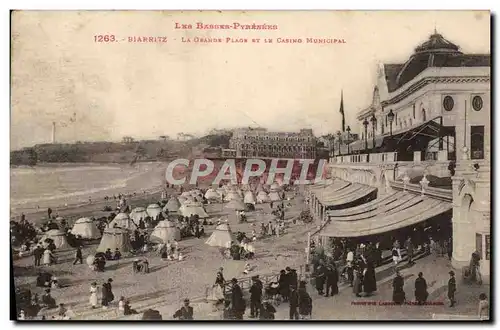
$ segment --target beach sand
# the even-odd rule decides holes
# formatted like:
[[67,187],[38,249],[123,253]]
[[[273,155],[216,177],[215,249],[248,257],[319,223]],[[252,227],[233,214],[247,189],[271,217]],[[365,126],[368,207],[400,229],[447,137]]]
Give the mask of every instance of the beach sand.
[[[205,226],[206,236],[200,239],[192,238],[181,241],[179,245],[186,259],[182,261],[163,261],[153,252],[146,254],[150,264],[150,274],[133,274],[132,269],[133,256],[119,261],[107,262],[105,273],[96,273],[86,265],[72,265],[74,250],[57,252],[58,264],[34,269],[32,256],[22,258],[14,261],[15,286],[30,285],[37,292],[43,292],[41,288],[34,288],[37,271],[43,269],[58,277],[59,281],[68,287],[52,290],[52,294],[57,303],[64,303],[77,315],[75,319],[100,320],[124,318],[116,313],[116,305],[120,295],[130,300],[131,308],[137,309],[140,313],[149,308],[161,310],[164,319],[169,319],[173,316],[167,314],[179,307],[184,298],[191,298],[196,310],[210,305],[196,305],[196,301],[202,301],[209,287],[214,283],[216,271],[219,267],[223,266],[225,279],[247,277],[243,273],[246,261],[225,260],[217,248],[204,244],[215,226]],[[302,196],[291,200],[292,207],[288,209],[285,218],[291,225],[284,236],[263,239],[255,242],[256,258],[249,263],[255,268],[249,275],[276,273],[287,266],[298,267],[304,263],[305,257],[304,249],[307,241],[307,233],[314,225],[291,224],[290,220],[297,217],[304,208]],[[113,278],[114,304],[107,310],[92,310],[88,304],[90,282],[97,281],[100,287],[107,278]],[[269,219],[270,208],[268,204],[258,205],[256,212],[248,212],[248,223],[230,223],[233,232],[244,231],[249,237],[253,228],[259,233],[260,229],[259,220]],[[221,204],[211,204],[206,209],[215,220],[221,215]],[[84,248],[84,259],[95,251],[96,244]]]

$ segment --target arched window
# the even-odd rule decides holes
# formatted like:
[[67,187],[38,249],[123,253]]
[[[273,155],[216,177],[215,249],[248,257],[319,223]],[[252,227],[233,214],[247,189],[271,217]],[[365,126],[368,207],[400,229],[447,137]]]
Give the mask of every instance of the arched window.
[[422,121],[424,121],[425,123],[426,119],[426,111],[423,107],[422,112]]

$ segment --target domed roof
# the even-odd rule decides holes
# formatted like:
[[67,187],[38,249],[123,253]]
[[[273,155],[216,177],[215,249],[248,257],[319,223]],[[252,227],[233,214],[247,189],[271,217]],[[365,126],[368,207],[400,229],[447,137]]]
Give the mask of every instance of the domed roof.
[[427,41],[415,48],[415,52],[403,66],[397,76],[396,82],[399,87],[410,81],[427,68],[437,66],[442,66],[438,64],[447,61],[447,58],[459,56],[462,54],[459,50],[459,47],[447,40],[440,34],[435,31],[435,33],[431,35]]
[[433,34],[429,38],[429,39],[414,49],[416,53],[431,52],[442,52],[440,51],[449,52],[459,52],[459,47],[451,42],[447,40],[440,34],[435,30]]

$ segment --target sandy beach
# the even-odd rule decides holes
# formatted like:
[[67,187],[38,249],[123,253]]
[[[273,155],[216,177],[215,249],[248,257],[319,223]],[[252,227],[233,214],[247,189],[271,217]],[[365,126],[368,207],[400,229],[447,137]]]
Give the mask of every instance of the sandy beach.
[[[97,281],[99,285],[109,278],[113,278],[113,289],[117,301],[121,295],[129,299],[132,307],[140,312],[150,307],[166,310],[176,309],[184,298],[201,299],[205,297],[207,288],[212,285],[218,268],[224,266],[224,276],[228,279],[235,277],[245,277],[243,273],[245,262],[225,259],[217,248],[210,247],[204,243],[215,227],[206,225],[206,236],[200,239],[188,238],[180,242],[181,251],[187,258],[182,261],[162,261],[155,252],[150,252],[145,255],[149,259],[151,272],[147,274],[133,274],[132,269],[133,256],[117,261],[108,262],[104,273],[93,272],[87,265],[72,265],[74,250],[57,251],[58,264],[34,269],[32,256],[22,258],[14,261],[14,273],[16,286],[30,285],[33,289],[37,271],[43,269],[58,277],[64,288],[52,290],[52,294],[57,303],[64,303],[76,313],[76,319],[114,319],[120,317],[116,312],[116,305],[108,310],[92,310],[88,304],[90,282]],[[285,235],[258,240],[255,244],[256,256],[250,263],[254,268],[250,275],[275,273],[287,266],[297,267],[304,263],[304,250],[307,238],[306,234],[312,225],[292,224],[291,220],[297,217],[304,206],[301,196],[291,200],[292,205],[287,211],[285,219],[290,225]],[[242,231],[250,235],[253,228],[258,232],[260,222],[269,220],[270,208],[268,204],[257,205],[256,211],[248,213],[248,223],[230,223],[233,232]],[[227,217],[226,213],[221,213],[221,204],[209,204],[207,210],[212,218]],[[85,258],[96,251],[97,243],[85,247],[83,253]],[[172,315],[163,315],[164,319],[169,319]],[[34,291],[42,291],[40,287]]]

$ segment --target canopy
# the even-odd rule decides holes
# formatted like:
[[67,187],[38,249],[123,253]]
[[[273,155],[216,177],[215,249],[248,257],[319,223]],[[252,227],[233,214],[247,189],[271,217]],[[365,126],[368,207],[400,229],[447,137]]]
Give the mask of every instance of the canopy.
[[241,198],[238,193],[235,192],[235,191],[231,191],[225,196],[224,200],[226,201],[230,201],[234,199],[239,199]]
[[256,200],[257,198],[257,202],[261,203],[265,203],[270,202],[270,200],[268,194],[263,190],[261,190],[257,195]]
[[145,208],[143,207],[137,207],[133,209],[129,216],[130,218],[134,220],[134,222],[139,223],[140,219],[145,220],[146,217],[148,217],[148,213],[147,213]]
[[406,192],[399,192],[371,202],[370,205],[363,205],[353,208],[341,210],[342,216],[333,216],[337,211],[328,212],[329,219],[325,226],[321,229],[319,235],[331,237],[358,237],[378,234],[410,226],[434,217],[449,211],[452,209],[451,203],[435,199],[425,196],[416,195]]
[[276,191],[270,191],[268,196],[271,202],[274,202],[281,201],[281,197],[280,197],[278,192]]
[[210,246],[214,246],[226,248],[230,248],[231,246],[231,242],[235,241],[236,240],[228,224],[223,223],[217,226],[214,231],[208,239],[207,238],[206,244]]
[[224,206],[224,209],[229,210],[237,210],[239,211],[244,210],[246,209],[245,205],[241,199],[233,199]]
[[219,200],[220,198],[220,197],[219,193],[214,190],[215,189],[209,188],[211,189],[208,189],[204,196],[208,200]]
[[196,203],[188,203],[190,204],[185,204],[180,207],[178,213],[179,211],[179,214],[185,217],[189,217],[192,215],[198,215],[199,218],[208,218],[209,216],[201,205],[202,204]]
[[246,191],[245,194],[243,202],[246,204],[255,204],[256,202],[255,196],[254,195],[252,191]]
[[280,189],[280,185],[276,182],[272,184],[271,185],[269,189],[271,190],[269,191],[279,191]]
[[327,207],[335,207],[347,204],[368,196],[374,193],[377,189],[373,187],[366,185],[355,183],[343,187],[340,189],[316,195],[318,199],[321,204]]
[[109,223],[108,227],[110,228],[114,228],[116,223],[116,227],[126,229],[132,230],[136,230],[137,228],[136,224],[130,218],[127,213],[120,213]]
[[53,240],[54,244],[56,247],[56,249],[63,249],[70,248],[70,246],[67,241],[66,234],[62,231],[58,229],[54,229],[47,231],[41,239],[42,244],[44,243],[46,239],[50,239]]
[[162,209],[158,204],[150,204],[146,209],[147,214],[155,220],[160,213],[161,215]]
[[164,206],[163,210],[165,211],[172,212],[176,212],[178,211],[181,204],[177,198],[178,197],[172,196],[168,201],[166,205]]
[[119,228],[106,228],[103,233],[103,236],[99,245],[95,252],[104,252],[108,249],[114,252],[117,248],[121,253],[128,253],[131,249],[130,239],[127,230]]
[[101,234],[95,223],[89,218],[80,218],[75,222],[71,231],[72,235],[79,236],[83,239],[97,239],[101,237]]
[[151,243],[167,243],[168,241],[173,242],[174,240],[179,241],[181,240],[181,236],[180,229],[176,227],[176,225],[172,221],[164,220],[160,221],[151,234],[150,239]]

